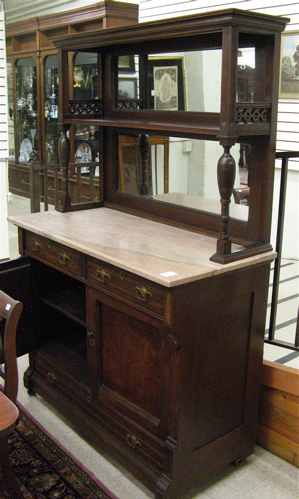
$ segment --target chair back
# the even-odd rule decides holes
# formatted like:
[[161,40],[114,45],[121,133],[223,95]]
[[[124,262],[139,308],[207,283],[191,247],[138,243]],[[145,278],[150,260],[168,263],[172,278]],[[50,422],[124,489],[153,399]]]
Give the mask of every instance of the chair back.
[[24,305],[19,301],[15,300],[2,291],[0,289],[0,375],[4,380],[4,394],[14,403],[16,402],[18,387],[18,372],[16,350],[16,335],[19,319]]

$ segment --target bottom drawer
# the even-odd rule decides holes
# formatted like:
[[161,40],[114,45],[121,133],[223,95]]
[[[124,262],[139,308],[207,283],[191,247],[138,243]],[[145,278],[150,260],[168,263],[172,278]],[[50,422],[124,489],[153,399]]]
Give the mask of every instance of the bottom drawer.
[[34,375],[39,377],[41,381],[47,384],[62,394],[66,397],[71,399],[85,407],[87,402],[90,402],[89,377],[89,370],[86,361],[80,357],[74,352],[55,340],[50,340],[39,350],[34,353]]
[[121,446],[125,455],[129,454],[133,454],[135,460],[141,460],[149,467],[156,471],[169,472],[170,464],[172,460],[173,449],[163,439],[156,436],[145,430],[109,407],[100,400],[91,403],[94,416],[102,432],[104,431],[107,437],[117,441],[118,448]]

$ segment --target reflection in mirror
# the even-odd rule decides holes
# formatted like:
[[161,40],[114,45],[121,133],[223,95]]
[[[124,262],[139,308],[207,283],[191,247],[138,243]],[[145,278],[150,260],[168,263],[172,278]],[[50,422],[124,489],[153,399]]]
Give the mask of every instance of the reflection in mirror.
[[77,100],[91,100],[99,98],[98,85],[98,74],[97,70],[98,66],[97,54],[92,52],[77,52],[74,58],[73,65],[73,77],[74,99]]
[[[196,210],[200,210],[220,214],[220,197],[217,182],[217,163],[223,153],[223,149],[217,142],[175,137],[153,136],[148,136],[148,146],[140,145],[140,136],[134,135],[119,135],[118,149],[119,155],[119,192],[136,196],[144,196],[157,201],[175,204]],[[244,163],[245,154],[244,147],[237,143],[230,151],[236,162],[236,178],[234,192],[231,201],[231,207],[230,212],[232,217],[244,221],[248,219],[249,192],[248,177],[248,161]]]
[[124,61],[129,61],[130,55],[118,57],[118,108],[151,109],[165,111],[220,112],[222,50],[204,50],[202,51],[194,51],[148,55],[134,55],[134,64],[131,63],[131,69],[126,72],[124,68]]
[[250,47],[246,48],[239,49],[238,54],[238,63],[237,86],[237,102],[254,102],[254,85],[255,63],[255,47]]

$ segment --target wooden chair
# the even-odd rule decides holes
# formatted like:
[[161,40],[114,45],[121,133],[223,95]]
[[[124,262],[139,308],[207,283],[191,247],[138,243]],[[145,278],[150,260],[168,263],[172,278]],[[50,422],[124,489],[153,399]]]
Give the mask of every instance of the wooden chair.
[[242,201],[245,201],[246,204],[249,205],[250,192],[250,188],[248,187],[242,187],[240,188],[235,188],[233,189],[233,193],[235,204],[242,204]]
[[[9,455],[8,442],[8,436],[11,430],[17,425],[18,415],[18,410],[15,404],[18,390],[18,373],[16,353],[16,334],[19,318],[23,307],[22,303],[13,299],[0,290],[0,377],[4,378],[4,393],[0,391],[0,465],[5,479],[13,495],[13,499],[25,499],[20,490],[19,485],[15,476]],[[4,368],[1,367],[3,363]]]

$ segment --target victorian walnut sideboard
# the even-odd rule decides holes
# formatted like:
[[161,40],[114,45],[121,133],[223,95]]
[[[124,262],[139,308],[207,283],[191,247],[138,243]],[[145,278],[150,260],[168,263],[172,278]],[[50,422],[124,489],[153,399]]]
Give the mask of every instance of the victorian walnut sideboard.
[[[19,339],[19,352],[30,351],[29,366],[23,379],[30,393],[37,393],[72,420],[80,432],[108,451],[160,498],[179,499],[208,475],[232,462],[240,463],[254,451],[270,265],[275,256],[270,243],[270,234],[275,146],[280,36],[288,20],[229,8],[222,11],[56,38],[52,41],[59,50],[60,78],[64,83],[59,105],[61,126],[60,153],[63,193],[57,210],[9,218],[19,227],[20,260],[3,264],[0,285],[10,292],[20,281],[31,330]],[[102,195],[97,202],[75,204],[68,189],[68,166],[70,161],[68,131],[72,125],[96,126],[99,133]],[[75,98],[68,63],[74,51],[98,54],[98,100]],[[231,203],[234,184],[236,147],[244,143],[251,149],[249,205]],[[252,89],[250,101],[240,102],[237,97],[238,59],[240,52],[253,54]],[[128,193],[123,182],[123,161],[119,152],[121,143],[134,144],[138,187]],[[125,64],[131,67],[133,80],[124,83],[121,68]],[[153,154],[152,146],[161,147]],[[167,172],[164,166],[167,149]]]

